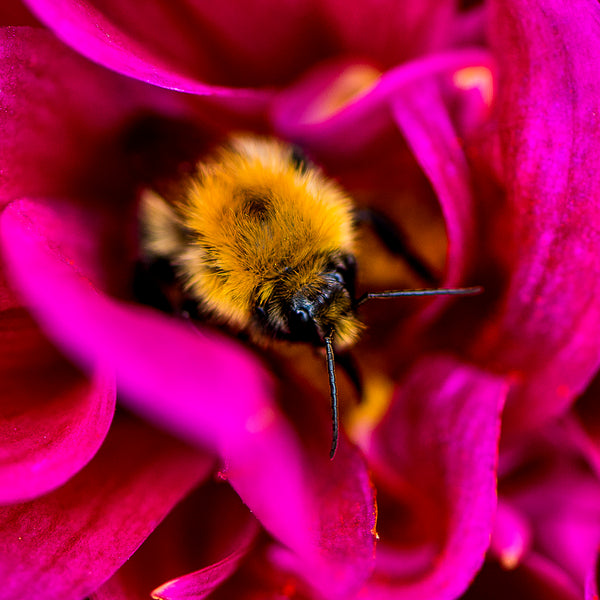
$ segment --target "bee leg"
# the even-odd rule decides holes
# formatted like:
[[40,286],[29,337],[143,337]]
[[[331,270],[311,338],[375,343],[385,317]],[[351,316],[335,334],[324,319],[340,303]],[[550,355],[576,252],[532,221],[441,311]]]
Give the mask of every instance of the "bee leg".
[[157,259],[149,262],[138,260],[135,265],[132,281],[133,281],[132,293],[135,300],[141,303],[158,309],[164,312],[170,313],[174,312],[172,303],[169,297],[169,288],[175,283],[175,276],[173,268],[166,259]]
[[351,352],[345,351],[336,354],[336,364],[345,372],[354,388],[357,393],[359,403],[363,400],[363,395],[364,391],[362,377],[356,360]]
[[383,214],[371,208],[366,208],[356,211],[355,216],[356,223],[360,225],[365,224],[371,227],[385,247],[392,253],[402,257],[413,271],[417,275],[428,285],[436,287],[439,283],[439,278],[433,271],[413,249],[409,245],[403,232],[395,226],[393,222]]

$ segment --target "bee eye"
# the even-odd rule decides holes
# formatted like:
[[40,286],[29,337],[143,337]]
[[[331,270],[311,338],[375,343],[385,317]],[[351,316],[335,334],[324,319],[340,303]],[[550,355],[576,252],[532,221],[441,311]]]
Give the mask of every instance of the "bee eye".
[[345,282],[345,273],[340,270],[335,270],[331,275],[332,279],[342,284],[346,283]]
[[297,307],[294,311],[294,316],[296,321],[304,325],[311,321],[311,317],[308,311],[305,307]]

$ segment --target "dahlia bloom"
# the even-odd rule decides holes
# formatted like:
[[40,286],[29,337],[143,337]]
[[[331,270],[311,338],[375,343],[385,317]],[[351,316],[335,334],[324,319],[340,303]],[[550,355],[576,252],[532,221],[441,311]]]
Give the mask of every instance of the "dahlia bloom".
[[[2,61],[0,65],[0,277],[2,442],[0,453],[0,597],[72,600],[238,598],[415,599],[494,598],[597,598],[596,565],[600,536],[600,441],[595,378],[600,362],[600,292],[598,182],[592,168],[599,154],[600,84],[597,75],[600,9],[592,0],[490,0],[486,2],[341,2],[334,0],[245,3],[117,2],[78,0],[7,0],[0,10]],[[482,283],[486,291],[479,298],[365,305],[366,334],[355,350],[365,381],[365,401],[353,407],[351,387],[342,379],[344,432],[336,459],[330,463],[328,390],[322,359],[301,346],[267,356],[207,326],[195,325],[136,302],[133,283],[137,255],[136,208],[141,189],[175,180],[226,133],[242,129],[294,141],[353,195],[358,206],[375,208],[396,223],[443,287]],[[419,276],[367,234],[358,256],[362,288],[420,287]]]

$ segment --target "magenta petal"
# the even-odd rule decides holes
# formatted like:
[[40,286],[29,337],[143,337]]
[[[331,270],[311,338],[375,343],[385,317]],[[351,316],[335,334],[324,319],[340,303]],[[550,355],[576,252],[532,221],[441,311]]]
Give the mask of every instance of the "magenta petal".
[[[188,74],[190,62],[199,60],[202,55],[201,34],[196,30],[195,43],[182,52],[182,48],[189,39],[182,39],[181,30],[189,31],[191,15],[162,12],[160,3],[141,12],[137,10],[125,11],[125,27],[119,26],[91,1],[60,0],[56,1],[28,0],[27,4],[37,17],[52,29],[66,43],[86,57],[117,72],[160,87],[196,94],[244,98],[250,101],[260,101],[266,98],[265,93],[252,90],[236,90],[208,85]],[[171,61],[166,58],[174,49],[188,59]],[[141,32],[135,31],[140,21],[152,26],[151,31]],[[212,68],[209,54],[203,60],[202,71]],[[154,40],[145,41],[144,36],[149,34],[155,36]],[[117,8],[114,17],[118,21],[122,16]],[[135,38],[138,32],[142,41]]]
[[77,218],[62,207],[61,215],[50,202],[44,204],[23,200],[11,204],[2,216],[2,244],[15,284],[48,334],[77,361],[89,367],[99,361],[114,365],[118,384],[126,394],[124,402],[141,414],[193,443],[212,447],[225,457],[227,479],[269,531],[302,554],[307,554],[312,545],[309,537],[316,528],[314,507],[310,501],[304,476],[304,465],[298,440],[273,403],[268,379],[257,360],[234,342],[200,333],[187,324],[145,307],[119,303],[100,292],[85,274],[94,271],[87,263],[85,253],[69,254],[71,237],[85,238],[84,220],[77,229]]
[[[94,455],[103,442],[113,417],[115,402],[115,389],[114,374],[97,367],[94,374],[89,381],[59,357],[51,361],[5,365],[0,366],[0,395],[3,418],[0,425],[0,438],[2,442],[0,449],[0,503],[5,504],[31,499],[61,485],[84,466]],[[4,344],[15,338],[10,347],[11,351],[20,350],[28,328],[14,328],[16,319],[12,318],[10,335],[2,335]]]
[[551,0],[542,3],[526,0],[507,2],[497,0],[491,3],[490,21],[499,65],[498,97],[499,159],[498,171],[507,189],[507,211],[496,216],[508,233],[496,249],[503,255],[511,281],[497,318],[493,319],[477,352],[499,368],[509,370],[525,380],[507,404],[506,416],[511,425],[535,424],[564,410],[588,383],[600,364],[600,305],[597,300],[600,290],[600,223],[597,199],[600,194],[600,181],[589,167],[600,160],[598,105],[600,95],[597,50],[600,39],[600,8],[596,2]]
[[[395,495],[397,504],[411,506],[416,515],[420,514],[422,531],[430,531],[430,541],[414,547],[412,554],[410,548],[395,549],[399,541],[387,533],[386,515],[382,507],[378,526],[380,538],[374,583],[365,597],[442,600],[455,598],[465,590],[481,566],[489,544],[496,503],[496,469],[500,414],[506,392],[505,381],[446,357],[430,357],[419,362],[401,385],[392,408],[374,435],[373,456],[377,478],[388,492]],[[411,559],[415,565],[411,570]]]
[[388,134],[396,129],[391,112],[391,103],[403,93],[404,87],[440,74],[450,74],[459,69],[474,65],[488,64],[490,59],[488,52],[474,47],[435,54],[410,61],[384,73],[381,78],[368,92],[345,105],[337,113],[319,115],[318,106],[328,95],[331,88],[346,69],[357,63],[344,58],[317,66],[294,85],[278,94],[272,106],[272,118],[275,129],[281,136],[299,142],[319,157],[342,156],[364,152],[379,141],[383,135]]
[[343,439],[334,461],[329,461],[327,455],[314,455],[310,460],[314,473],[314,483],[319,504],[320,529],[317,547],[311,556],[296,556],[281,548],[275,548],[272,552],[272,561],[284,571],[292,571],[327,598],[336,599],[352,598],[365,584],[375,566],[376,518],[375,491],[363,455]]
[[208,596],[224,581],[233,574],[238,567],[241,560],[245,557],[256,534],[256,529],[248,532],[247,539],[241,541],[239,548],[217,563],[203,569],[166,583],[153,591],[151,596],[158,600],[200,600]]
[[253,542],[261,530],[260,525],[227,483],[211,478],[176,506],[136,552],[113,576],[94,593],[93,600],[148,600],[154,588],[167,588],[171,594],[183,594],[185,589],[188,595],[204,593],[210,588],[217,587],[237,566],[247,552],[254,547]]
[[115,405],[115,385],[113,372],[99,365],[94,365],[90,380],[65,360],[49,342],[20,304],[0,272],[0,410],[2,418],[0,422],[0,504],[27,500],[59,486],[80,469],[91,459],[104,440],[112,419]]
[[61,488],[32,502],[0,509],[0,572],[2,580],[2,596],[8,600],[22,600],[26,598],[60,598],[64,600],[79,600],[89,594],[113,573],[135,550],[173,506],[208,473],[212,465],[211,460],[151,429],[131,421],[121,422],[117,421],[102,448],[90,464]]
[[585,594],[585,600],[598,600],[599,596],[598,587],[598,575],[596,565],[594,567],[588,574],[586,579]]
[[[146,86],[125,79],[96,66],[67,48],[50,33],[44,30],[25,27],[9,27],[0,29],[0,84],[2,91],[0,118],[0,206],[15,197],[31,194],[63,194],[83,190],[89,195],[90,176],[95,177],[94,186],[106,185],[106,170],[112,168],[111,153],[99,154],[99,147],[104,148],[135,109],[159,105],[157,91],[150,95]],[[170,94],[160,90],[161,103]]]
[[[444,217],[448,239],[447,262],[444,285],[448,287],[455,287],[463,283],[469,264],[475,254],[475,214],[473,194],[470,185],[470,172],[456,132],[444,103],[439,83],[434,80],[423,80],[406,87],[392,101],[393,114],[401,132],[419,164],[429,179],[437,195]],[[426,315],[431,314],[445,303],[441,302],[436,306],[431,306]]]

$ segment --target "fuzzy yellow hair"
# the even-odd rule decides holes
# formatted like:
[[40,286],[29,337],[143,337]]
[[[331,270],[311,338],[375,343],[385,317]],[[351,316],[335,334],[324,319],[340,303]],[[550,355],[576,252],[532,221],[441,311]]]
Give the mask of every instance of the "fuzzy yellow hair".
[[[142,215],[147,237],[145,245],[148,252],[168,258],[177,268],[189,294],[221,319],[240,329],[246,328],[256,304],[266,301],[274,294],[292,295],[299,290],[318,289],[323,271],[333,255],[353,253],[354,237],[351,201],[337,185],[315,168],[298,169],[290,147],[274,140],[237,136],[229,146],[220,149],[213,160],[199,165],[197,172],[187,183],[183,197],[170,204],[152,192],[147,192],[142,199]],[[349,341],[358,334],[360,324],[350,318],[336,337]]]

